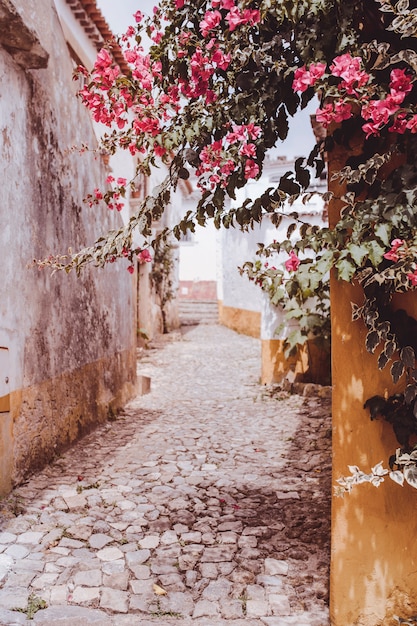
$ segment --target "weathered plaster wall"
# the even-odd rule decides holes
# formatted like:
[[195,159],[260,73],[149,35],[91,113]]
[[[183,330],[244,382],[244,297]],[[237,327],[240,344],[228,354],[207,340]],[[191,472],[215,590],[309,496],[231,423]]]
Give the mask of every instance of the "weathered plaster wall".
[[[406,483],[402,488],[388,478],[378,489],[369,484],[356,486],[350,495],[333,498],[332,513],[332,540],[330,594],[332,626],[358,625],[363,626],[392,626],[395,615],[405,618],[415,615],[415,600],[417,592],[417,549],[416,490]],[[363,298],[362,291],[357,285],[335,280],[333,275],[331,285],[332,306],[333,454],[333,480],[349,474],[348,465],[356,465],[367,472],[381,460],[387,468],[389,456],[399,447],[390,424],[381,420],[370,421],[369,410],[363,408],[364,403],[369,397],[400,392],[403,381],[394,387],[388,368],[378,372],[377,360],[380,352],[370,355],[365,348],[366,327],[360,321],[351,323],[351,301],[361,305]],[[411,293],[397,297],[393,307],[406,309],[410,315],[417,317],[417,305],[415,294]],[[337,172],[345,163],[348,155],[344,152],[331,154],[330,168]],[[332,223],[336,222],[341,204],[333,201],[329,213]],[[331,187],[337,197],[343,196],[343,190],[334,182]]]
[[0,155],[3,177],[0,193],[0,241],[2,278],[0,284],[0,347],[8,347],[10,411],[0,415],[0,452],[3,469],[0,491],[5,492],[29,471],[43,464],[60,449],[107,416],[109,409],[118,409],[134,391],[135,371],[134,283],[123,264],[85,271],[80,277],[33,268],[30,261],[90,244],[100,232],[115,226],[120,218],[103,208],[88,208],[82,201],[86,194],[104,182],[104,170],[100,158],[89,152],[80,156],[72,147],[84,143],[94,146],[95,138],[88,112],[83,109],[75,96],[76,87],[72,80],[72,65],[55,10],[49,0],[7,0],[37,36],[40,46],[50,55],[46,69],[27,70],[16,62],[10,53],[0,46],[0,82],[8,88],[0,93]]

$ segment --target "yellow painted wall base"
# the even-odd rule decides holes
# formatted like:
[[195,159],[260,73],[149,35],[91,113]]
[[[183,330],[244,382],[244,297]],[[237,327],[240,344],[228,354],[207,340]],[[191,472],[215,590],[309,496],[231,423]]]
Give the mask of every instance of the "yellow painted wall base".
[[0,450],[2,454],[2,471],[0,481],[0,494],[7,494],[14,485],[18,484],[31,472],[42,467],[77,439],[91,430],[123,406],[136,392],[136,351],[132,349],[102,359],[73,371],[67,372],[57,377],[11,393],[10,398],[10,413],[0,414]]
[[318,348],[314,343],[310,342],[300,350],[293,357],[286,358],[284,348],[284,340],[275,339],[262,340],[262,363],[261,380],[262,384],[280,383],[287,376],[289,372],[293,372],[294,382],[308,382],[326,385],[330,384],[330,375],[329,356]]
[[219,320],[221,324],[239,333],[253,337],[258,338],[260,337],[261,325],[261,313],[259,312],[237,308],[224,306],[222,302],[219,302]]

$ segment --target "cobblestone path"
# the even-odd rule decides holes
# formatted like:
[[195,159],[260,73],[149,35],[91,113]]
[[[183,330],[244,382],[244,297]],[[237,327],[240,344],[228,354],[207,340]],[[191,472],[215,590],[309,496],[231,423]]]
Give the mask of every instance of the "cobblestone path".
[[292,395],[259,386],[260,342],[219,326],[196,326],[166,337],[144,353],[138,363],[139,373],[153,378],[151,394],[135,398],[117,418],[103,425],[2,501],[0,540],[0,625],[31,624],[38,626],[227,626],[327,626],[329,542],[330,443],[329,400],[312,396]]

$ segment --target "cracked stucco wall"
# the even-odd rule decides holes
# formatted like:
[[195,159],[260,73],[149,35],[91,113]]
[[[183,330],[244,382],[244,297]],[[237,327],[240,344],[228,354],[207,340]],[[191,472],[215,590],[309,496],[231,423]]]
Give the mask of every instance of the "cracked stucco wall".
[[[88,245],[101,233],[119,225],[120,216],[98,207],[90,208],[81,201],[93,188],[104,184],[105,172],[101,158],[93,152],[78,153],[73,147],[84,143],[95,146],[95,136],[90,118],[75,96],[76,86],[72,80],[73,67],[57,16],[50,0],[0,0],[0,29],[10,28],[8,40],[28,48],[17,52],[0,37],[0,83],[8,88],[0,89],[0,156],[3,176],[0,188],[0,248],[1,268],[0,291],[0,347],[7,349],[6,371],[1,371],[0,396],[7,393],[11,410],[0,413],[0,492],[6,492],[29,472],[43,465],[57,453],[119,407],[134,393],[136,376],[135,300],[134,281],[122,263],[103,269],[87,269],[80,277],[36,269],[31,261]],[[27,38],[17,37],[13,37],[13,28],[26,30]]]

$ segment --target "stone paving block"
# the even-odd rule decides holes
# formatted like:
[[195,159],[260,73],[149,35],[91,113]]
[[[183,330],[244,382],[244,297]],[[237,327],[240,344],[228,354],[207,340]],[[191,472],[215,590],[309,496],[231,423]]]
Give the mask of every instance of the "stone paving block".
[[116,547],[107,547],[100,550],[97,553],[97,557],[102,561],[114,561],[123,558],[123,552],[121,552],[121,550]]
[[0,609],[0,626],[23,626],[28,624],[26,617],[26,615],[15,611],[11,611],[4,609]]
[[270,612],[268,603],[266,601],[258,600],[246,600],[246,615],[249,617],[260,617],[268,615]]
[[[32,558],[24,558],[26,559],[19,560],[14,563],[13,568],[16,571],[26,570],[28,571],[43,572],[45,565],[42,561],[35,560]],[[0,555],[0,557],[4,555]]]
[[[138,612],[148,614],[151,612],[150,605],[150,598],[145,595],[139,595],[131,594],[129,601],[129,612]],[[131,623],[135,624],[142,624],[142,619],[137,616],[134,618],[132,616],[131,620],[135,619],[138,620]],[[120,621],[120,624],[125,622]],[[155,625],[155,622],[152,623]]]
[[160,542],[160,537],[157,535],[148,535],[139,540],[139,544],[141,549],[150,549],[157,548]]
[[115,540],[111,536],[101,533],[91,534],[91,531],[88,538],[88,542],[91,548],[98,550],[100,550],[108,544],[113,542]]
[[88,587],[76,586],[69,598],[70,601],[76,604],[80,604],[89,603],[96,600],[100,599],[100,589],[96,587]]
[[63,532],[61,528],[54,528],[44,535],[41,541],[41,544],[46,547],[52,546],[59,541],[62,537],[62,532]]
[[136,565],[138,566],[133,566],[130,568],[132,572],[136,579],[141,580],[145,580],[150,578],[151,576],[151,572],[149,566],[145,565]]
[[41,590],[54,585],[58,577],[58,573],[44,573],[32,580],[31,587],[36,590]]
[[154,596],[153,585],[154,583],[152,579],[144,580],[137,580],[133,579],[135,580],[130,580],[130,587],[132,591],[135,595],[146,596]]
[[9,532],[0,532],[0,544],[10,544],[15,542],[17,538],[17,535]]
[[195,605],[193,615],[192,614],[193,619],[200,617],[207,616],[218,616],[220,613],[220,608],[218,602],[212,602],[208,600],[199,600]]
[[78,495],[73,495],[63,496],[63,499],[66,505],[69,510],[80,509],[84,509],[87,503],[86,497],[85,496],[81,494],[76,494]]
[[73,606],[65,606],[61,607],[50,607],[35,614],[33,621],[29,622],[35,626],[113,626],[111,618],[107,615],[103,611],[99,610]]
[[102,583],[102,574],[100,570],[85,570],[87,571],[82,571],[75,573],[74,578],[74,583],[76,586],[99,587]]
[[232,588],[232,584],[229,580],[220,578],[219,579],[211,581],[202,593],[202,597],[208,600],[218,600],[227,598]]
[[[4,586],[7,587],[28,587],[31,583],[37,574],[38,573],[28,570],[20,570],[15,572],[11,572],[7,577],[7,581]],[[1,578],[1,569],[0,571],[0,580]]]
[[222,617],[229,620],[234,620],[239,618],[243,618],[243,602],[237,599],[226,598],[220,600],[220,606]]
[[291,609],[289,601],[287,596],[282,594],[268,594],[268,601],[270,605],[273,615],[278,615],[282,616],[291,615]]
[[103,585],[110,588],[117,589],[125,591],[128,589],[129,581],[129,572],[126,570],[124,571],[107,575],[105,573],[103,576]]
[[289,565],[287,561],[274,559],[270,558],[266,558],[264,564],[265,570],[265,574],[274,576],[275,575],[280,575],[287,576],[289,569]]
[[223,546],[206,547],[203,553],[201,560],[202,563],[206,563],[208,562],[215,563],[225,561],[231,561],[235,555],[236,549],[234,546],[225,545]]
[[22,545],[12,544],[14,545],[10,545],[5,551],[4,554],[8,555],[12,557],[17,560],[19,560],[23,559],[27,556],[29,555],[29,550],[26,546]]
[[259,585],[248,585],[246,588],[246,593],[247,599],[252,600],[260,600],[265,601],[266,599],[266,594],[265,589],[263,586]]
[[313,623],[310,616],[307,614],[300,614],[284,617],[265,617],[261,618],[262,622],[267,626],[328,626],[329,623],[328,620],[322,622],[318,624]]
[[111,610],[118,613],[127,613],[129,605],[129,595],[126,591],[116,590],[111,588],[103,587],[101,592],[100,607]]
[[262,575],[258,575],[256,578],[256,582],[261,585],[274,587],[278,588],[282,588],[283,586],[283,580],[282,578],[278,576]]
[[190,592],[170,592],[166,596],[162,596],[159,601],[159,605],[162,612],[170,612],[178,614],[178,616],[190,616],[194,610],[194,601]]
[[178,592],[185,591],[185,586],[183,581],[183,577],[178,573],[174,574],[160,575],[158,578],[160,583],[163,588],[173,592]]
[[151,554],[149,549],[142,549],[141,550],[137,550],[133,552],[129,552],[125,553],[126,562],[129,567],[140,565],[144,563],[149,560]]
[[66,604],[68,599],[69,591],[67,585],[58,585],[51,588],[50,593],[50,599],[49,601],[50,605],[59,605]]
[[0,607],[3,609],[7,609],[11,610],[17,608],[25,608],[27,605],[27,601],[29,594],[29,590],[25,587],[18,587],[10,588],[4,587],[6,588],[0,589]]

